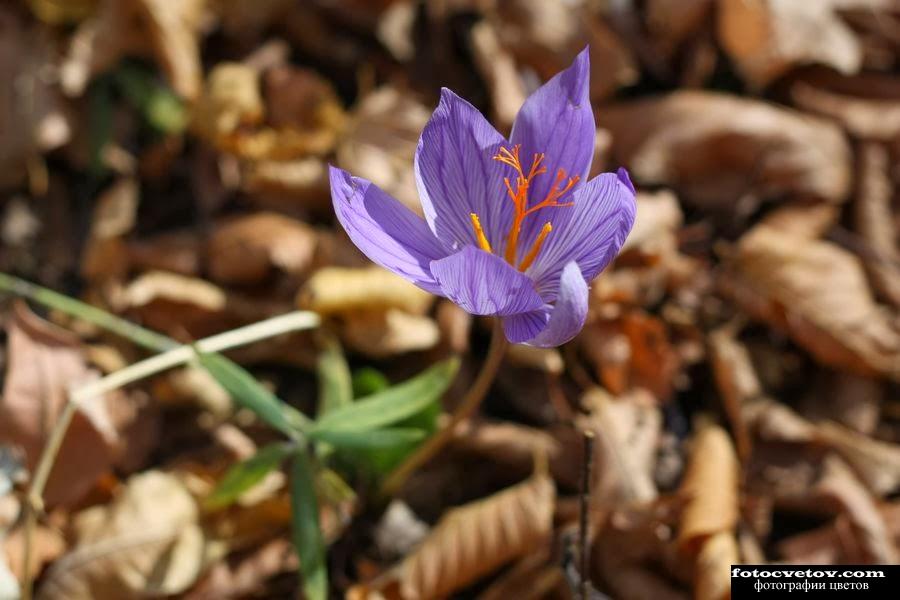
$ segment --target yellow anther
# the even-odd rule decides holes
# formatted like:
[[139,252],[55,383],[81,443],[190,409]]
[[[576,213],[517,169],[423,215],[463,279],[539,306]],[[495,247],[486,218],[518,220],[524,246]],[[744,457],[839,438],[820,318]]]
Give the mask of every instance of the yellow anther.
[[552,226],[550,222],[546,222],[543,226],[530,250],[518,266],[518,270],[523,272],[528,269],[534,261],[538,254],[546,238],[552,230]]
[[489,253],[493,253],[492,247],[486,237],[478,216],[474,213],[470,213],[470,217],[475,233],[479,246],[483,250]]

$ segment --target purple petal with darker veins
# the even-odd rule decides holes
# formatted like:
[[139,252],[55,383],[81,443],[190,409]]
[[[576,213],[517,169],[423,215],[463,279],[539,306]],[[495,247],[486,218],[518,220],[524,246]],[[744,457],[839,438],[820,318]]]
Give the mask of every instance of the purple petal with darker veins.
[[566,265],[560,278],[558,298],[547,319],[545,309],[504,318],[504,329],[508,339],[513,342],[512,335],[519,339],[532,330],[543,320],[547,324],[531,337],[520,341],[530,345],[540,347],[556,347],[569,341],[581,331],[587,315],[588,307],[588,286],[577,264],[573,261]]
[[540,297],[535,291],[531,280],[497,256],[483,251],[473,246],[467,246],[458,253],[431,263],[431,272],[441,288],[442,294],[460,306],[469,313],[477,315],[508,315],[532,311],[540,307],[544,304]]
[[[530,165],[531,157],[536,153],[545,153],[543,165],[547,167],[547,173],[537,176],[530,187],[531,205],[536,204],[546,197],[554,183],[557,170],[562,167],[569,177],[580,176],[582,185],[588,173],[593,155],[596,133],[595,121],[589,98],[589,74],[590,68],[588,51],[586,47],[575,59],[572,65],[552,78],[527,99],[515,120],[510,139],[512,144],[522,144],[520,153],[526,172]],[[551,221],[555,228],[557,214],[567,209],[549,207],[540,210],[532,217],[526,220],[521,236],[522,247],[529,247],[545,222]],[[566,202],[566,196],[559,201]]]
[[535,262],[526,272],[536,283],[537,290],[547,302],[552,302],[556,298],[561,272],[568,262],[576,261],[587,282],[594,279],[618,253],[633,225],[636,211],[635,195],[624,169],[620,169],[618,173],[605,173],[596,177],[578,190],[573,197],[574,206],[559,211],[553,224],[553,228]]
[[477,244],[470,218],[471,213],[477,214],[489,240],[497,248],[502,246],[502,237],[512,219],[512,203],[507,199],[503,182],[504,173],[501,165],[492,158],[506,141],[481,114],[478,110],[449,90],[443,88],[440,102],[422,133],[416,152],[414,164],[417,185],[426,219],[432,231],[448,246],[457,249],[470,244]]
[[353,242],[369,259],[403,277],[429,292],[441,295],[441,291],[430,270],[432,261],[446,257],[449,253],[432,233],[424,220],[367,180],[352,176],[344,170],[331,166],[329,171],[334,209],[339,221]]

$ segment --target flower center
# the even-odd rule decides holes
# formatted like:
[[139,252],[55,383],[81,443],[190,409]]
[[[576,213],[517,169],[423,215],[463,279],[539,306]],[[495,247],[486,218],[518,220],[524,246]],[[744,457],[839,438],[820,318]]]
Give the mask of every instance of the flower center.
[[[515,267],[518,256],[518,243],[523,223],[528,216],[543,208],[573,206],[573,202],[559,203],[559,199],[571,189],[579,180],[580,176],[568,177],[564,169],[558,169],[554,183],[543,200],[529,207],[529,189],[535,177],[546,173],[548,169],[543,165],[544,153],[537,153],[533,155],[531,166],[526,174],[519,157],[520,145],[516,144],[512,149],[501,147],[496,155],[491,158],[512,167],[516,172],[515,187],[508,176],[504,180],[506,191],[514,206],[514,216],[506,241],[505,260]],[[547,237],[552,230],[550,221],[544,224],[532,246],[519,263],[517,269],[524,272],[534,261]],[[474,212],[470,216],[479,247],[488,252],[494,252],[484,233],[479,218]]]

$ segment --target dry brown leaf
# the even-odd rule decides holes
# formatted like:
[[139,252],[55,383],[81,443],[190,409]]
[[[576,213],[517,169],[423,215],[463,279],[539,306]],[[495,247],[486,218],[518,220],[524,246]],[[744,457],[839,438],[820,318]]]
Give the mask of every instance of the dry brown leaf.
[[[36,316],[23,304],[17,304],[8,331],[8,365],[0,408],[0,443],[22,447],[27,468],[33,469],[64,405],[70,387],[95,379],[98,374],[88,368],[83,349],[77,338]],[[70,426],[47,484],[44,499],[50,505],[74,501],[83,496],[113,464],[118,435],[109,413],[108,404],[123,399],[110,396],[95,399],[83,404]]]
[[497,10],[489,13],[503,43],[525,64],[533,68],[543,80],[547,80],[570,64],[575,55],[587,46],[590,50],[590,91],[592,99],[600,99],[609,96],[617,89],[634,83],[639,77],[638,67],[628,48],[618,35],[604,23],[597,11],[583,5],[573,6],[563,3],[540,0],[516,0],[498,3]]
[[[66,551],[66,543],[61,533],[48,527],[38,525],[33,534],[31,550],[31,557],[29,563],[32,577],[37,577],[45,566],[55,560]],[[21,526],[4,533],[0,547],[0,563],[7,563],[10,570],[20,582],[23,578],[24,564],[24,530]]]
[[47,191],[46,171],[37,179],[40,168],[36,165],[39,154],[65,144],[71,136],[71,127],[57,90],[46,74],[55,70],[51,62],[54,57],[50,35],[24,23],[10,4],[0,9],[0,30],[4,31],[0,39],[0,80],[9,82],[0,89],[0,123],[3,133],[0,149],[0,187],[17,186],[25,180],[25,175],[31,173],[32,190],[42,194]]
[[243,557],[238,563],[219,562],[212,566],[207,574],[183,596],[183,600],[224,600],[264,594],[267,580],[278,574],[296,570],[298,566],[297,555],[289,541],[282,539],[274,539],[251,551],[250,555]]
[[[591,555],[596,572],[600,575],[604,587],[609,589],[615,597],[639,600],[685,600],[691,597],[688,591],[678,587],[675,582],[679,579],[689,583],[691,574],[689,569],[686,573],[671,569],[674,565],[666,561],[666,555],[674,554],[675,544],[672,531],[677,507],[670,502],[657,501],[653,503],[637,505],[626,509],[618,509],[612,512],[604,524],[602,531],[596,536]],[[661,564],[667,568],[661,570]]]
[[91,281],[126,277],[129,266],[128,258],[123,237],[130,233],[136,223],[139,198],[138,182],[131,178],[122,178],[109,187],[98,199],[95,205],[90,234],[81,267],[82,276]]
[[425,350],[433,347],[440,341],[440,331],[436,323],[429,317],[405,312],[397,309],[377,310],[358,309],[343,315],[343,326],[341,330],[341,339],[352,349],[375,358],[381,358],[414,351]]
[[105,600],[178,594],[193,585],[208,564],[222,550],[208,540],[198,524],[198,508],[192,496],[176,476],[158,471],[148,471],[132,477],[111,504],[93,507],[76,515],[74,524],[76,543],[70,552],[54,563],[38,591],[38,599]]
[[312,310],[323,315],[342,314],[365,310],[396,308],[415,315],[425,314],[433,302],[434,297],[402,278],[382,268],[372,266],[363,268],[350,268],[330,267],[319,270],[312,276],[298,295],[298,303],[301,308]]
[[249,66],[239,63],[220,62],[209,72],[202,94],[194,106],[193,113],[192,126],[198,135],[206,139],[223,143],[237,134],[238,129],[242,126],[252,126],[260,124],[265,116],[265,106],[261,95],[259,71]]
[[690,458],[679,492],[687,501],[681,514],[678,538],[680,547],[692,553],[698,552],[704,547],[706,538],[726,531],[732,536],[739,517],[739,483],[740,467],[730,438],[722,428],[714,425],[708,425],[699,430],[694,437]]
[[851,135],[863,139],[889,142],[900,135],[900,87],[894,77],[866,74],[853,77],[838,77],[828,74],[823,74],[809,81],[801,80],[792,85],[790,91],[793,102],[805,110],[838,120]]
[[68,55],[61,68],[61,82],[66,93],[75,97],[82,94],[93,76],[114,67],[124,56],[135,55],[152,58],[166,75],[173,89],[187,99],[194,99],[200,91],[202,83],[202,72],[198,37],[207,0],[185,0],[178,2],[163,0],[103,0],[95,16],[81,24],[72,39]]
[[406,600],[416,600],[426,598],[441,598],[475,581],[513,559],[524,556],[538,548],[550,536],[555,500],[555,492],[552,480],[544,473],[537,473],[529,479],[489,497],[449,511],[420,546],[380,582],[369,586],[360,585],[348,593],[348,598],[374,599],[385,590],[392,589],[400,592],[396,597]]
[[703,542],[698,554],[695,569],[695,584],[694,597],[698,600],[725,600],[731,597],[731,566],[740,563],[737,543],[734,533],[730,531],[721,531],[710,536]]
[[735,436],[736,448],[739,456],[744,462],[749,458],[751,450],[751,439],[744,416],[746,404],[758,400],[762,397],[762,387],[752,363],[746,347],[735,339],[733,333],[724,328],[711,332],[708,338],[713,372],[718,391]]
[[674,194],[666,189],[651,193],[641,192],[636,195],[636,214],[633,228],[622,247],[622,252],[632,249],[639,249],[642,254],[659,254],[661,249],[669,249],[668,244],[662,241],[667,238],[671,238],[683,223],[683,214],[679,206],[678,201]]
[[787,196],[820,199],[835,203],[844,202],[850,187],[850,151],[840,129],[832,123],[758,101],[707,92],[676,92],[663,97],[610,106],[598,112],[599,124],[612,132],[615,162],[628,166],[636,180],[646,184],[665,184],[677,189],[680,197],[707,208],[745,212],[751,210],[755,202]]
[[854,31],[838,16],[838,10],[852,7],[873,9],[887,6],[888,0],[820,0],[813,2],[797,2],[793,0],[721,0],[718,5],[718,34],[720,42],[747,81],[756,88],[763,87],[795,66],[810,63],[827,65],[844,74],[857,73],[862,65],[862,50]]
[[595,433],[594,476],[591,499],[593,504],[600,506],[610,503],[620,502],[640,504],[654,500],[658,494],[653,476],[662,424],[662,416],[652,397],[646,392],[639,390],[618,398],[613,398],[599,387],[585,393],[581,403],[589,410],[589,415],[580,417],[576,420],[577,428]]
[[860,179],[858,195],[856,203],[856,229],[874,255],[864,257],[866,267],[877,290],[896,307],[900,310],[900,243],[897,232],[892,222],[892,201],[895,190],[890,174],[891,163],[889,154],[886,148],[874,143],[865,143],[859,151]]
[[136,271],[158,270],[171,272],[187,276],[197,276],[200,271],[200,250],[202,242],[195,233],[189,230],[180,230],[160,234],[151,238],[131,241],[127,243],[126,250],[129,262]]
[[509,349],[505,358],[513,365],[539,370],[554,375],[561,375],[564,369],[564,362],[561,354],[556,348],[541,348],[523,345],[513,345]]
[[301,159],[310,154],[323,154],[332,150],[345,120],[344,112],[330,83],[309,70],[289,68],[279,69],[264,76],[254,67],[247,64],[222,62],[209,73],[198,101],[192,110],[192,130],[220,150],[250,161],[268,160],[275,161],[288,161]]
[[271,272],[274,267],[294,277],[301,277],[310,268],[317,243],[315,231],[305,223],[279,214],[267,212],[257,212],[219,224],[212,233],[207,245],[208,266],[211,278],[226,284],[250,284],[262,282]]
[[817,440],[830,446],[846,461],[869,487],[880,495],[888,495],[900,489],[900,445],[887,443],[849,429],[836,423],[824,422],[816,426],[815,435]]
[[[517,472],[527,473],[532,466],[536,456],[546,456],[556,479],[557,467],[564,467],[558,461],[571,461],[571,457],[564,457],[561,445],[552,435],[543,430],[509,422],[476,421],[468,420],[455,427],[450,445],[455,452],[478,455],[512,468]],[[573,481],[572,477],[561,477]]]
[[364,97],[352,112],[349,126],[336,149],[337,165],[359,176],[369,180],[413,210],[421,212],[413,169],[413,158],[420,134],[430,116],[430,110],[408,93],[393,87],[382,87]]
[[493,118],[501,130],[508,129],[512,124],[526,97],[524,86],[517,72],[515,63],[512,57],[501,44],[496,31],[492,24],[486,21],[476,23],[471,32],[471,42],[475,63],[491,94]]
[[864,552],[865,562],[877,564],[892,564],[897,562],[898,554],[875,500],[867,489],[854,475],[848,466],[837,456],[832,455],[825,458],[822,476],[814,488],[812,502],[830,502],[836,504],[839,510],[847,517],[852,531]]
[[786,332],[818,360],[833,367],[851,370],[860,374],[879,374],[900,380],[900,324],[874,301],[858,259],[838,246],[825,241],[798,238],[770,227],[760,226],[746,234],[739,244],[734,267],[734,279],[724,279],[725,288],[747,312]]
[[669,340],[669,332],[664,322],[656,317],[640,310],[632,310],[613,321],[599,321],[585,328],[578,338],[586,355],[593,364],[601,382],[614,393],[619,394],[634,387],[643,388],[651,392],[660,400],[667,400],[672,392],[673,379],[679,368],[679,358]]
[[650,41],[658,51],[669,57],[684,42],[697,34],[711,12],[714,4],[713,0],[649,0],[645,8],[646,14],[645,19]]

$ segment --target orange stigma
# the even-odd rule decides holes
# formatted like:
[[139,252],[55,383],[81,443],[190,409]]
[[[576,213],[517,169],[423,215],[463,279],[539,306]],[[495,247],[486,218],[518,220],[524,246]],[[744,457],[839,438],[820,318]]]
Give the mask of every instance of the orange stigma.
[[[554,183],[544,199],[529,207],[529,188],[534,178],[547,172],[546,166],[543,165],[544,153],[535,153],[532,158],[532,163],[526,176],[520,158],[520,145],[517,144],[510,149],[501,147],[493,159],[503,163],[515,169],[517,175],[514,187],[509,178],[504,179],[506,190],[514,205],[515,212],[512,225],[508,233],[505,258],[512,265],[516,265],[517,247],[522,226],[526,217],[543,208],[572,206],[573,202],[559,203],[559,199],[564,195],[580,180],[580,176],[568,177],[564,169],[557,169]],[[551,222],[544,225],[527,254],[518,265],[519,271],[524,271],[532,264],[539,252],[546,238],[552,230]]]

